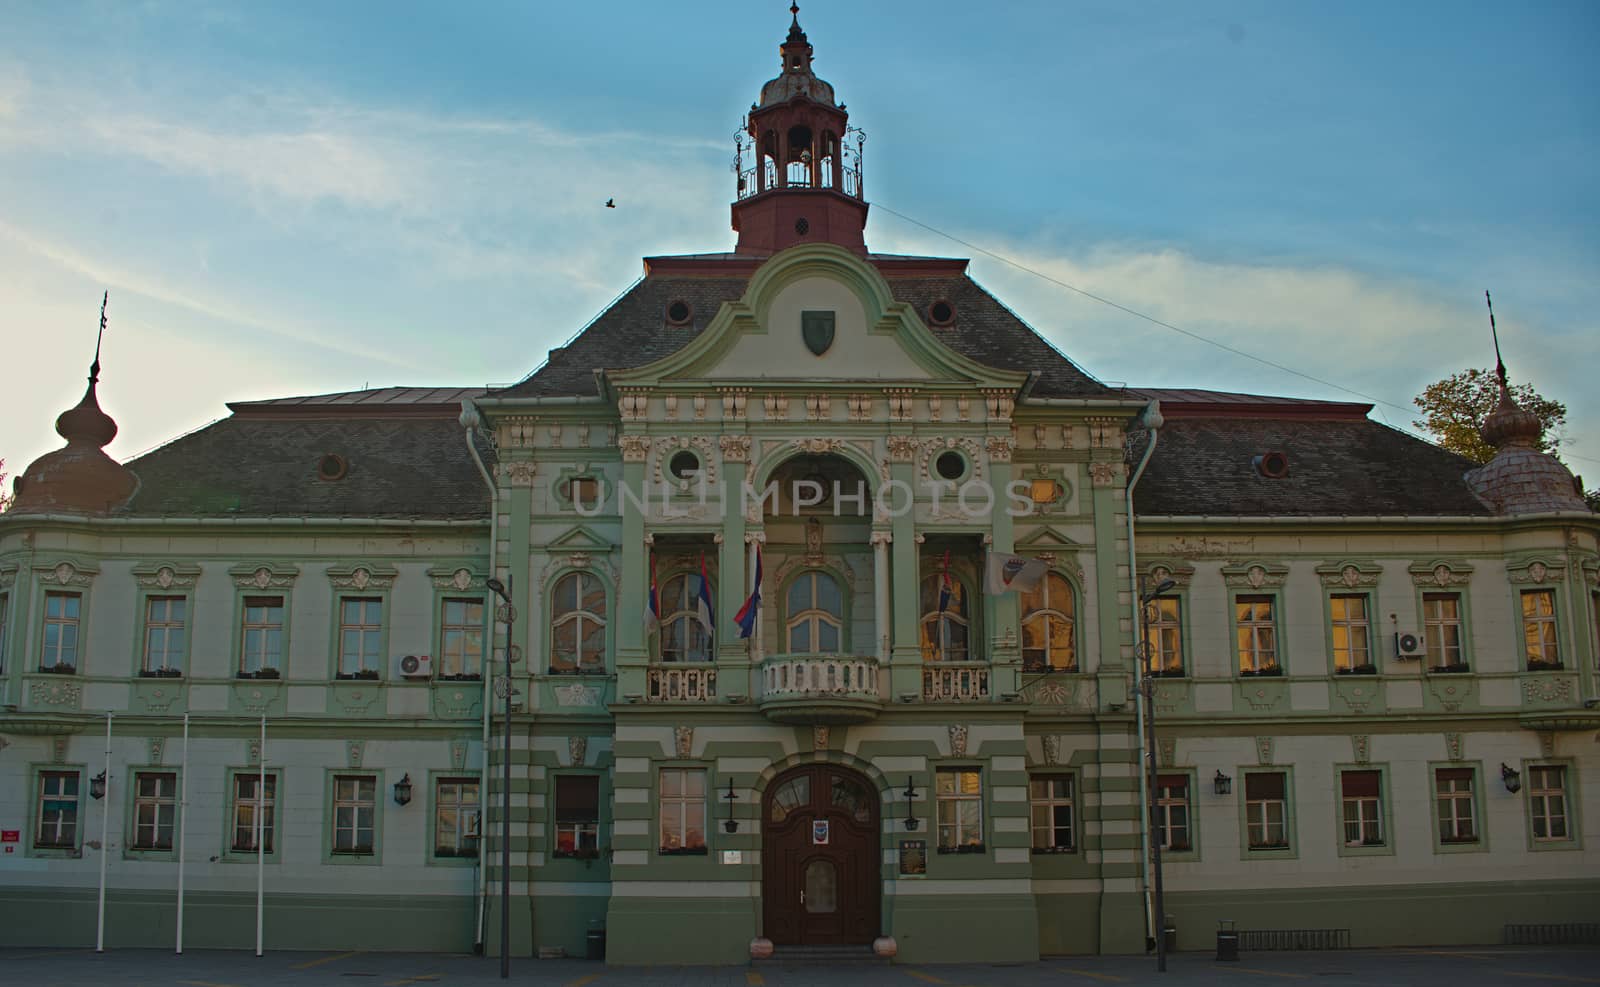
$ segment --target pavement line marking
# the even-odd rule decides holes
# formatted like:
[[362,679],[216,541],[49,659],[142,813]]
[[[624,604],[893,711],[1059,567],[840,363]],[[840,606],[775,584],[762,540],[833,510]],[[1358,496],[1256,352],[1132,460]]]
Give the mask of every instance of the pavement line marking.
[[584,987],[601,979],[604,974],[598,973],[592,973],[579,978],[573,981],[568,982],[564,987]]
[[392,981],[386,983],[384,987],[404,987],[407,985],[425,982],[437,981],[439,978],[439,974],[426,974]]
[[1532,979],[1540,979],[1576,983],[1600,984],[1600,978],[1594,978],[1554,974],[1550,974],[1531,972],[1503,971],[1504,975]]
[[1057,968],[1060,972],[1104,982],[1127,982],[1127,978],[1114,975],[1095,972],[1091,971],[1067,968]]
[[1289,979],[1307,979],[1309,975],[1253,968],[1239,967],[1231,967],[1231,969],[1240,972]]
[[924,981],[928,983],[943,985],[948,984],[949,982],[933,975],[916,970],[908,969],[903,971],[908,975]]
[[745,979],[747,987],[764,987],[765,981],[763,977],[759,972],[753,971],[746,971],[745,975]]
[[349,951],[342,953],[329,955],[291,966],[291,969],[298,970],[310,969],[319,966],[358,955],[358,951]]

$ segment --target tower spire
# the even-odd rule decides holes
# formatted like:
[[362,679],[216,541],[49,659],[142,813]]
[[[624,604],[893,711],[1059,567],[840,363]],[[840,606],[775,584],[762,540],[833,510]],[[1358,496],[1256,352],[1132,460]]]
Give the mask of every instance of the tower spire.
[[1492,299],[1489,291],[1485,290],[1486,303],[1488,311],[1494,348],[1496,356],[1496,373],[1503,389],[1506,385],[1507,375],[1498,340],[1497,328],[1492,306]]
[[94,357],[90,370],[90,379],[92,383],[97,382],[100,369],[100,353],[103,336],[107,323],[107,308],[109,293],[107,289],[103,295],[102,305]]

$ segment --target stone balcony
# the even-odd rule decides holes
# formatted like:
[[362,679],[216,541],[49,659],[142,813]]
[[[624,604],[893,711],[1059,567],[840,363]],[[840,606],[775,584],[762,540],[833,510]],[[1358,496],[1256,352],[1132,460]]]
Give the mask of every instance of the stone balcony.
[[648,666],[646,702],[655,703],[712,703],[716,701],[717,670],[715,666],[707,663],[656,663]]
[[991,697],[992,674],[989,662],[932,662],[924,664],[922,670],[922,699],[927,702],[987,702]]
[[877,716],[884,704],[882,683],[877,659],[869,656],[783,655],[769,658],[760,665],[759,673],[761,686],[760,709],[771,720],[782,723],[805,724],[852,724],[868,722]]

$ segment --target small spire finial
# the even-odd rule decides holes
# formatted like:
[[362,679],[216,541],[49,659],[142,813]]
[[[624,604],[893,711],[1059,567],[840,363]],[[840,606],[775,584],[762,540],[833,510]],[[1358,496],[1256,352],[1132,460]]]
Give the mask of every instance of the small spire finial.
[[793,18],[797,23],[798,10],[799,10],[797,2],[792,2],[790,9]]
[[1488,309],[1492,335],[1496,357],[1496,372],[1500,383],[1504,388],[1507,383],[1507,376],[1498,341],[1497,327],[1495,321],[1492,305],[1492,299],[1488,290],[1485,290],[1485,296]]
[[90,378],[92,382],[97,382],[100,370],[100,351],[103,334],[107,324],[107,317],[106,312],[109,294],[108,289],[103,295],[102,306],[94,358],[90,369],[91,373]]

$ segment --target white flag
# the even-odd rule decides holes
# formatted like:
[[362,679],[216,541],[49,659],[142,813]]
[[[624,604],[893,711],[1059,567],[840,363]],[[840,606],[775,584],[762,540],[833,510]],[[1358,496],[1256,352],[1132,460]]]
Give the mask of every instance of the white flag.
[[1012,554],[989,552],[986,559],[986,581],[985,592],[991,596],[1016,591],[1026,592],[1035,588],[1046,574],[1048,566],[1044,561]]

